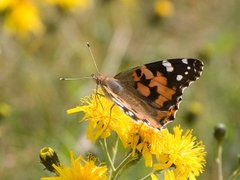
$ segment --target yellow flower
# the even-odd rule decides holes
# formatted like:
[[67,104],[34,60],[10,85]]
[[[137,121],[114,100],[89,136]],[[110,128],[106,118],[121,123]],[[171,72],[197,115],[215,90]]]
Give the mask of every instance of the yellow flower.
[[5,23],[4,21],[5,26],[9,32],[19,35],[20,37],[24,37],[29,33],[41,33],[43,30],[43,25],[40,19],[38,10],[36,6],[34,5],[32,1],[28,0],[13,0],[6,6],[9,10],[5,18]]
[[173,171],[176,179],[195,179],[195,177],[201,175],[199,174],[203,172],[203,168],[205,164],[205,154],[206,154],[203,143],[198,141],[192,134],[192,131],[188,130],[184,135],[183,130],[178,127],[174,127],[174,134],[170,134],[165,128],[161,133],[161,145],[159,151],[156,155],[158,162],[154,165],[155,170],[161,170],[166,169],[172,167],[176,167]]
[[128,148],[128,147],[132,149],[132,155],[134,156],[136,152],[140,152],[143,156],[146,161],[145,162],[146,166],[152,166],[152,156],[150,147],[156,144],[152,142],[156,140],[158,135],[157,133],[158,131],[154,129],[149,127],[143,123],[134,123],[132,119],[120,110],[116,105],[113,107],[114,103],[110,100],[102,96],[94,94],[90,97],[87,97],[82,99],[81,103],[82,105],[67,111],[69,114],[79,112],[81,111],[85,113],[83,120],[87,120],[89,121],[87,129],[87,135],[90,140],[94,141],[100,137],[103,138],[109,137],[112,131],[116,132],[125,147]]
[[[109,136],[112,131],[116,132],[123,144],[125,148],[131,148],[133,157],[137,153],[142,155],[145,160],[145,166],[152,167],[154,163],[154,170],[163,170],[175,167],[173,171],[176,178],[180,178],[184,177],[185,179],[197,176],[203,171],[203,167],[205,163],[205,158],[204,160],[205,152],[204,147],[201,142],[197,142],[196,137],[192,137],[192,131],[188,130],[185,134],[182,135],[183,130],[179,127],[174,127],[174,134],[169,133],[167,129],[164,129],[160,131],[152,128],[143,123],[136,123],[118,108],[117,107],[111,108],[113,106],[113,102],[104,97],[95,94],[90,97],[82,98],[82,105],[72,109],[68,110],[68,113],[75,113],[81,111],[85,113],[84,119],[89,121],[87,132],[88,136],[91,140],[95,140],[100,137],[105,138]],[[154,156],[157,162],[152,161]]]
[[169,170],[165,172],[164,175],[164,180],[175,180],[176,178],[175,179],[175,175],[173,171],[174,170]]
[[55,5],[61,7],[63,9],[68,10],[72,9],[77,8],[85,9],[86,8],[91,4],[91,0],[44,0],[48,3],[52,5]]
[[[74,108],[68,110],[67,113],[70,114],[74,113],[81,112],[81,111],[85,113],[83,118],[82,121],[88,121],[87,133],[87,137],[92,141],[94,141],[98,139],[99,138],[105,138],[111,135],[111,131],[114,130],[119,129],[119,127],[123,127],[128,128],[128,123],[132,121],[131,120],[128,116],[121,112],[119,108],[115,106],[113,107],[114,103],[111,101],[105,98],[104,96],[98,95],[94,93],[91,97],[86,97],[81,100],[81,105]],[[124,129],[121,133],[125,133]]]
[[40,179],[43,180],[82,180],[80,179],[89,180],[93,180],[91,179],[98,180],[106,180],[108,179],[107,174],[107,167],[105,166],[97,166],[95,165],[95,161],[90,159],[86,161],[80,156],[75,159],[73,153],[71,153],[71,165],[68,167],[52,165],[55,169],[56,173],[58,176],[52,177],[45,177]]
[[162,17],[168,17],[172,15],[174,10],[174,7],[171,1],[169,0],[157,0],[155,4],[154,5],[154,9],[156,14]]
[[154,174],[149,175],[151,176],[151,180],[158,180],[158,177]]
[[159,145],[161,144],[157,141],[159,137],[159,131],[149,127],[143,123],[138,123],[131,122],[131,128],[128,128],[130,129],[123,131],[126,133],[122,133],[122,129],[125,129],[125,127],[119,127],[116,131],[123,143],[124,144],[128,147],[132,149],[132,153],[134,157],[136,152],[140,152],[145,160],[145,164],[147,167],[151,167],[153,162],[152,160],[153,150],[157,147],[154,147]]

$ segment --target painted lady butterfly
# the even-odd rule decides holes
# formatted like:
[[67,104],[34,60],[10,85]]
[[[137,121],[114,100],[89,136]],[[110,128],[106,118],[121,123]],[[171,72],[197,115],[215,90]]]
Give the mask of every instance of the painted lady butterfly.
[[172,59],[154,62],[122,72],[113,77],[108,77],[100,75],[92,75],[92,78],[100,85],[106,96],[113,100],[116,105],[120,108],[135,121],[142,121],[146,123],[151,127],[158,129],[160,129],[169,122],[173,121],[182,99],[182,95],[185,88],[189,86],[191,83],[199,78],[203,69],[203,64],[200,60],[194,59],[185,59]]

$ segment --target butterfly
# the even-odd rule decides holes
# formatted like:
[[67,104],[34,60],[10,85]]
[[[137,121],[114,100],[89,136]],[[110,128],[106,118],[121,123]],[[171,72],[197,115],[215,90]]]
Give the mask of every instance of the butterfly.
[[100,85],[106,97],[110,98],[116,105],[135,121],[140,121],[145,123],[149,126],[160,130],[162,128],[168,123],[174,120],[181,101],[182,101],[183,90],[200,77],[203,69],[203,64],[200,60],[189,58],[181,58],[177,59],[171,59],[154,62],[140,66],[121,72],[113,77],[92,74],[92,78],[96,81],[97,85]]

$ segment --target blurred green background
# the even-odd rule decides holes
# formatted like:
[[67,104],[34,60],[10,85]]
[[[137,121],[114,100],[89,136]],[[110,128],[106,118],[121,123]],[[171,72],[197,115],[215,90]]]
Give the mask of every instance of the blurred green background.
[[[91,56],[86,45],[86,41],[90,43],[99,68],[103,74],[112,76],[125,69],[138,65],[160,59],[180,57],[192,57],[201,59],[205,65],[203,76],[185,92],[183,101],[175,122],[167,126],[171,130],[173,125],[181,124],[184,129],[192,128],[194,135],[206,145],[207,157],[207,164],[204,172],[198,179],[217,179],[216,152],[216,142],[213,137],[213,130],[217,123],[225,123],[227,133],[223,146],[223,174],[225,180],[237,168],[238,162],[237,156],[240,149],[239,139],[240,135],[240,26],[240,1],[236,0],[223,1],[172,0],[139,1],[135,0],[24,0],[0,0],[0,7],[0,105],[0,179],[36,179],[50,175],[40,163],[38,155],[41,148],[45,146],[51,146],[57,151],[61,160],[67,163],[70,150],[83,155],[90,151],[98,155],[100,160],[104,161],[99,147],[86,140],[85,123],[78,123],[82,115],[67,115],[66,110],[78,105],[80,98],[90,94],[97,85],[90,79],[78,81],[59,81],[59,77],[84,77],[96,72]],[[123,175],[122,179],[130,179],[132,172],[137,177],[143,177],[146,172],[142,162],[130,170]]]

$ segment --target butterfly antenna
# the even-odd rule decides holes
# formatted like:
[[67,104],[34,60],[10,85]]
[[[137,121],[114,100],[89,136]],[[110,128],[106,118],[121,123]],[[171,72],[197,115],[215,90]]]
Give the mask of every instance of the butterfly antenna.
[[90,44],[91,43],[87,42],[87,46],[91,55],[92,59],[98,74],[100,74],[100,72],[97,66],[96,61],[93,54],[91,49]]
[[61,77],[58,79],[60,80],[64,81],[62,80],[68,81],[72,81],[85,79],[89,79],[92,77],[85,77],[75,78]]

